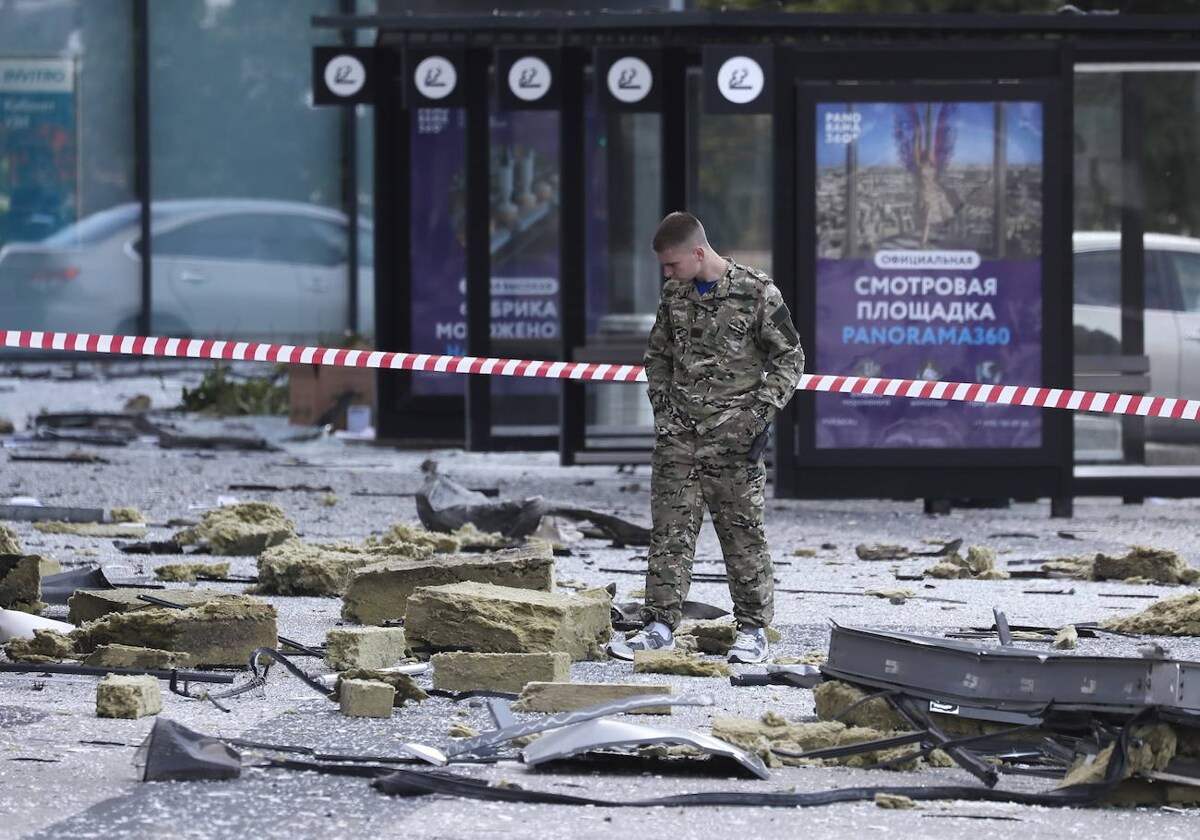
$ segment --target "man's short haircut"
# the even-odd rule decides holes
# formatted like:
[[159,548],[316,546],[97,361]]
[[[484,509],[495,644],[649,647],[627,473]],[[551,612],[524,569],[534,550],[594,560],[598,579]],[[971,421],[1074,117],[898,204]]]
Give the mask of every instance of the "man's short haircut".
[[655,252],[659,253],[670,248],[704,245],[707,241],[703,226],[695,216],[686,212],[676,211],[669,214],[661,221],[653,238],[652,246]]

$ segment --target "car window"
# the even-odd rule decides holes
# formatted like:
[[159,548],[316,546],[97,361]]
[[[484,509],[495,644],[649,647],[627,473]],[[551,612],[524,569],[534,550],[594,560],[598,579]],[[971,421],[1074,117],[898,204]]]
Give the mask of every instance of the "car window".
[[1196,254],[1184,252],[1168,252],[1167,256],[1171,263],[1178,282],[1183,312],[1200,313],[1200,254]]
[[1120,302],[1120,275],[1119,252],[1114,250],[1080,252],[1074,255],[1074,303],[1079,304],[1111,306],[1118,306]]
[[[1074,303],[1079,304],[1119,307],[1120,303],[1120,253],[1118,249],[1079,252],[1074,255]],[[1145,294],[1145,307],[1156,309],[1169,308],[1161,271],[1153,251],[1147,248],[1144,260]]]
[[211,259],[250,260],[274,262],[292,262],[297,260],[289,250],[279,216],[262,214],[247,214],[243,213],[216,217],[185,224],[152,237],[155,255]]
[[281,223],[284,239],[288,244],[291,261],[304,264],[331,267],[345,265],[348,261],[348,245],[344,226],[328,220],[301,216],[281,218]]

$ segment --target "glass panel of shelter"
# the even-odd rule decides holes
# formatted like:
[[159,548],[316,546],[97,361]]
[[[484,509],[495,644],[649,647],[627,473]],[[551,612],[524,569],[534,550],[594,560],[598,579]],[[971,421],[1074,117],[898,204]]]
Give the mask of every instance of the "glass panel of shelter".
[[[1156,396],[1200,399],[1200,210],[1194,199],[1200,186],[1200,88],[1196,81],[1200,65],[1115,65],[1089,65],[1075,75],[1074,164],[1074,337],[1076,354],[1118,354],[1121,349],[1121,220],[1124,207],[1122,135],[1129,112],[1130,73],[1141,110],[1141,160],[1132,162],[1142,195],[1144,307],[1143,313],[1144,351],[1149,360],[1150,393]],[[1200,424],[1194,421],[1150,419],[1145,424],[1144,464],[1200,464]],[[1076,461],[1122,461],[1129,451],[1122,436],[1122,424],[1113,416],[1075,415]]]

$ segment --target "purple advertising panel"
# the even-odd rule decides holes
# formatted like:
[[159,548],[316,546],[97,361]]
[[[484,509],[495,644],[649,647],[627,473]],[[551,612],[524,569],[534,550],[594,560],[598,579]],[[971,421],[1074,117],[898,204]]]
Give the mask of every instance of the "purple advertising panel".
[[[816,105],[816,357],[821,374],[1025,385],[1042,385],[1042,277],[1043,105],[1039,102],[833,102]],[[1037,408],[819,393],[815,399],[817,449],[1038,448],[1042,445],[1041,415]]]
[[[551,111],[493,112],[490,121],[492,190],[489,231],[491,255],[491,337],[497,351],[542,359],[555,352],[561,329],[559,284],[558,197],[559,190],[558,113]],[[411,320],[414,352],[459,355],[466,353],[466,243],[465,114],[461,109],[419,109],[412,123],[412,216],[413,234]],[[413,379],[413,392],[419,394],[462,394],[465,382],[462,376],[426,374]],[[494,393],[543,392],[555,384],[503,376],[495,382]]]

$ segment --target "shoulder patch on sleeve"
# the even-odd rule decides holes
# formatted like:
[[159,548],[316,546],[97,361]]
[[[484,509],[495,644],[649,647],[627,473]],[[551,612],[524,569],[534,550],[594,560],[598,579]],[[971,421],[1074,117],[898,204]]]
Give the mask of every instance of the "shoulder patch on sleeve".
[[788,340],[793,345],[799,343],[799,337],[788,311],[786,307],[781,306],[774,311],[771,317],[771,322]]

